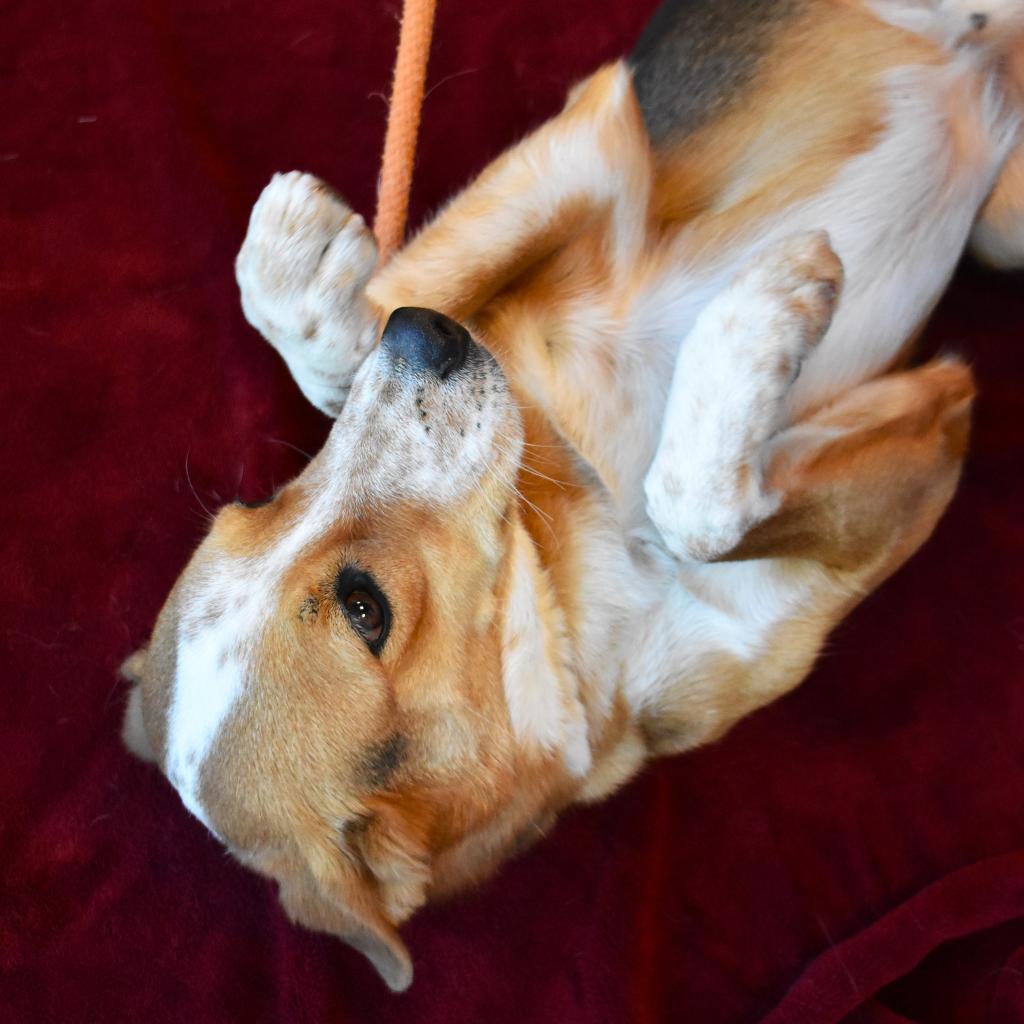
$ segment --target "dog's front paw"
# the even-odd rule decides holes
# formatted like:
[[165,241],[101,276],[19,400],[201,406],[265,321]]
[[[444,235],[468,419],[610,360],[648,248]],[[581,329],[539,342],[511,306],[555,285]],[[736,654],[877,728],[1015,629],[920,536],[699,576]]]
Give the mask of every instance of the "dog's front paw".
[[293,172],[274,176],[253,208],[246,237],[235,263],[245,317],[278,349],[308,399],[330,415],[338,415],[354,374],[376,341],[376,323],[364,297],[365,286],[376,265],[376,247],[364,222],[329,187],[312,175]]
[[730,552],[752,526],[777,510],[778,496],[764,492],[762,475],[766,441],[780,428],[785,398],[804,360],[829,327],[842,277],[842,268],[823,231],[794,236],[761,252],[703,312],[679,351],[659,446],[644,483],[648,514],[672,553],[685,560],[708,561]]

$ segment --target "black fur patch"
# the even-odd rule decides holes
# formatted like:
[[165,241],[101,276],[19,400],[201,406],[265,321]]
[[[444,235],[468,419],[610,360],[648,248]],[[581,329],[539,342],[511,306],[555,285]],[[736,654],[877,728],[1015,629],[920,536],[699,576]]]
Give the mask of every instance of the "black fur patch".
[[648,132],[655,147],[688,134],[720,115],[739,99],[752,80],[761,57],[770,49],[775,29],[803,7],[802,0],[666,0],[655,13],[630,56],[636,90]]
[[372,789],[378,789],[386,786],[405,760],[407,749],[407,738],[399,733],[394,733],[388,738],[370,746],[360,764],[360,774],[364,783]]

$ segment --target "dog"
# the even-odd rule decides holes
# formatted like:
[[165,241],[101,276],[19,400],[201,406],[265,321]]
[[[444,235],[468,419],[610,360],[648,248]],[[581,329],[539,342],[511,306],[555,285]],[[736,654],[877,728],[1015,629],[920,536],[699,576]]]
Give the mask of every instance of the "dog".
[[423,904],[476,883],[550,825],[567,805],[605,798],[652,758],[703,745],[804,679],[831,627],[924,543],[953,494],[968,440],[973,377],[957,357],[907,368],[914,341],[968,243],[995,266],[1024,266],[1023,4],[1001,0],[668,0],[627,59],[603,67],[571,92],[563,111],[497,159],[384,267],[362,219],[318,179],[298,172],[274,177],[256,204],[236,268],[246,318],[278,349],[307,399],[336,420],[322,451],[266,504],[225,506],[168,597],[148,645],[127,660],[126,744],[161,768],[191,812],[243,863],[276,880],[289,917],[361,949],[393,990],[411,983],[412,963],[396,927]]

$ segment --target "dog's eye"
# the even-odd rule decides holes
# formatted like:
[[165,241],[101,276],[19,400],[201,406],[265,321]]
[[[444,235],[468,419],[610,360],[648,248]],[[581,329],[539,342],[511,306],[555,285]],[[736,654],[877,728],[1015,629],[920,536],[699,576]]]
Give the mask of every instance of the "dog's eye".
[[383,611],[372,595],[362,591],[354,591],[345,598],[344,607],[349,618],[363,636],[372,641],[378,640],[383,631],[384,621]]
[[348,566],[339,576],[336,589],[339,602],[349,622],[374,654],[378,654],[386,639],[390,623],[390,612],[386,599],[367,574]]

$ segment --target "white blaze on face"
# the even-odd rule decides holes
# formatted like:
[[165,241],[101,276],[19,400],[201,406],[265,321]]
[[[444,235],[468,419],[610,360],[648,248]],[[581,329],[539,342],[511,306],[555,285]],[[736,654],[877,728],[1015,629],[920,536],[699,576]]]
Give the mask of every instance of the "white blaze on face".
[[176,671],[168,717],[166,773],[188,809],[214,833],[218,834],[200,800],[200,772],[222,728],[243,695],[250,666],[246,656],[273,607],[273,596],[282,563],[309,540],[294,530],[280,547],[261,560],[248,559],[242,562],[221,558],[202,568],[202,576],[190,599],[185,602],[179,626]]
[[200,770],[222,726],[242,691],[244,682],[244,666],[237,655],[230,653],[233,639],[228,623],[208,627],[193,638],[179,640],[174,695],[169,714],[166,773],[188,809],[216,835],[199,799]]
[[176,672],[168,719],[166,773],[188,809],[217,835],[200,800],[200,772],[224,725],[244,694],[251,667],[248,656],[276,605],[278,584],[289,565],[327,529],[330,520],[323,500],[314,500],[309,510],[264,556],[239,561],[222,558],[203,568],[203,576],[190,601],[186,602],[179,627]]

